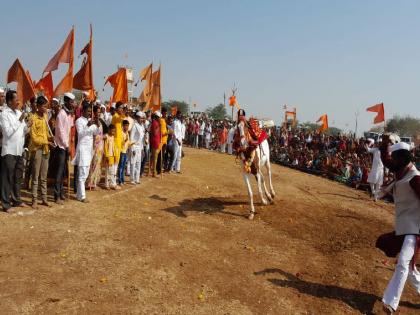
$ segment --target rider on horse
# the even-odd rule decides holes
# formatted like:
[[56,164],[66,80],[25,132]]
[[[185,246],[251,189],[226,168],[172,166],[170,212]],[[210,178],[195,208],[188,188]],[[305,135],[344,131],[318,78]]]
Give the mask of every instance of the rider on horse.
[[258,120],[251,118],[247,121],[244,109],[239,109],[238,112],[237,127],[234,138],[233,149],[236,151],[237,157],[240,157],[244,164],[244,169],[247,173],[251,173],[255,175],[258,169],[259,161],[258,162],[255,155],[255,151],[263,141],[267,139],[267,133],[259,127]]

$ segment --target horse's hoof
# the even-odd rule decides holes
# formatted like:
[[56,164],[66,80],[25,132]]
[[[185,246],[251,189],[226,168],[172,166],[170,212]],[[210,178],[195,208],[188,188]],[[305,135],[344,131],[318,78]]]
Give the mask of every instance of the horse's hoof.
[[271,198],[270,203],[271,205],[275,203],[273,198],[272,200]]
[[250,213],[248,217],[249,220],[253,220],[254,218],[254,213]]
[[272,199],[275,199],[275,192],[273,191],[272,190],[271,195]]
[[263,206],[264,205],[268,205],[268,201],[266,199],[262,199]]

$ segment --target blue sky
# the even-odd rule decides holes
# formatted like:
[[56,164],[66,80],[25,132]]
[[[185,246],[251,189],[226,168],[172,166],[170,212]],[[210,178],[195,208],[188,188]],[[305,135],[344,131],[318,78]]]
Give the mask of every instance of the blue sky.
[[[39,79],[43,68],[61,45],[73,24],[76,32],[75,56],[88,41],[90,21],[94,28],[94,80],[102,99],[108,99],[111,91],[108,86],[102,91],[105,76],[115,72],[117,64],[127,64],[134,67],[135,73],[152,61],[156,64],[162,63],[162,90],[164,99],[175,99],[196,102],[200,110],[223,101],[223,92],[229,93],[234,81],[238,87],[238,100],[248,113],[262,117],[270,117],[279,123],[283,117],[282,110],[284,104],[297,108],[299,121],[313,121],[326,112],[329,116],[330,124],[345,129],[354,129],[355,113],[359,109],[359,130],[371,128],[374,114],[365,112],[365,107],[384,101],[387,117],[395,114],[420,116],[420,1],[358,1],[313,0],[285,1],[199,1],[77,1],[32,1],[3,2],[0,26],[3,42],[0,51],[0,82],[4,85],[7,71],[16,57],[20,58],[25,68],[29,69],[34,79]],[[64,64],[54,77],[56,83],[62,78]],[[75,68],[76,72],[83,58],[77,58]],[[140,86],[133,91],[136,97],[140,92]]]

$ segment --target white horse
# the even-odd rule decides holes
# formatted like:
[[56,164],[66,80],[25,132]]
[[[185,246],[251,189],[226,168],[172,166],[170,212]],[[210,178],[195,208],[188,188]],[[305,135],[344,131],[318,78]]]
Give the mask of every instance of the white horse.
[[[275,192],[272,183],[269,145],[267,140],[265,140],[260,144],[259,144],[255,150],[255,153],[251,158],[245,156],[244,151],[239,155],[244,163],[248,158],[248,162],[252,164],[251,171],[247,170],[244,166],[243,172],[243,176],[248,192],[250,204],[250,213],[248,217],[251,221],[253,219],[255,214],[255,210],[253,202],[253,192],[251,187],[250,176],[254,175],[256,179],[259,193],[262,203],[266,205],[273,202],[275,196]],[[245,140],[245,131],[244,124],[240,123],[238,126],[239,133],[241,138],[241,142],[242,146],[248,146]],[[262,171],[265,167],[268,175],[269,185],[270,191],[268,191]],[[265,190],[263,195],[262,187]]]

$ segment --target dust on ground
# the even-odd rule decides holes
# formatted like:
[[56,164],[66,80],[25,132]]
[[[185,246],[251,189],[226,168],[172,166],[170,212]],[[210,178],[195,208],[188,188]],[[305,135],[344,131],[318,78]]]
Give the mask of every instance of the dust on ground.
[[[366,314],[379,313],[381,296],[392,274],[395,260],[386,258],[374,245],[377,235],[393,230],[393,206],[381,202],[375,203],[369,200],[367,194],[321,178],[273,165],[273,177],[276,194],[275,205],[264,206],[255,198],[258,213],[253,221],[247,220],[248,200],[240,169],[232,156],[206,151],[186,148],[182,174],[165,175],[163,179],[143,178],[140,186],[125,186],[122,191],[88,191],[89,205],[69,200],[62,206],[33,210],[18,210],[11,214],[0,214],[0,314]],[[419,299],[412,288],[406,287],[401,305],[404,314],[420,314]]]

